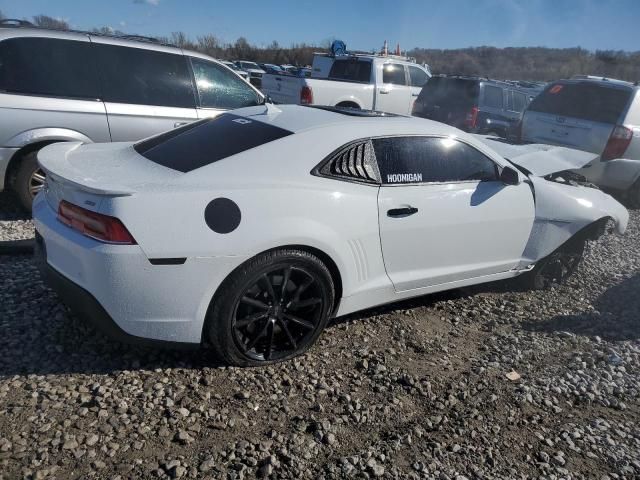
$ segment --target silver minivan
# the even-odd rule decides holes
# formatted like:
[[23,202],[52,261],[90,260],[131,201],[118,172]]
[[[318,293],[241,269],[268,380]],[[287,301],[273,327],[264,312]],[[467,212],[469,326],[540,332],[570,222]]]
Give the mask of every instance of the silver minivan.
[[598,154],[600,158],[580,171],[588,180],[606,189],[625,193],[630,204],[640,208],[640,88],[637,83],[590,76],[577,76],[570,79],[552,82],[531,103],[524,114],[521,125],[521,140],[525,142],[543,143],[565,146]]
[[175,128],[197,119],[215,116],[226,110],[265,103],[264,96],[227,67],[205,55],[139,37],[121,37],[82,32],[48,30],[27,25],[0,22],[0,189],[9,188],[15,191],[25,208],[30,209],[32,199],[43,186],[44,177],[37,164],[37,152],[47,144],[63,141],[104,142],[133,141]]

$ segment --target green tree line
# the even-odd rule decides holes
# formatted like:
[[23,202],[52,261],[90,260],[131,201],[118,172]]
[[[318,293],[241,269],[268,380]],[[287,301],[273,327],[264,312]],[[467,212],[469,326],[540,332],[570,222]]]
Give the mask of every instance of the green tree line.
[[[482,46],[459,49],[434,49],[416,48],[405,53],[420,62],[429,64],[433,73],[476,75],[499,79],[540,80],[545,81],[581,74],[595,75],[632,81],[640,81],[640,51],[633,52],[605,50],[590,51],[579,47],[573,48],[520,47],[500,48]],[[264,63],[307,65],[311,63],[314,52],[327,52],[331,43],[330,39],[317,46],[303,43],[282,47],[276,40],[266,46],[255,46],[242,36],[232,43],[222,41],[212,34],[192,38],[183,32],[173,32],[170,36],[156,37],[162,42],[174,44],[186,49],[196,50],[216,58],[232,60],[244,59]],[[68,30],[70,26],[66,21],[43,15],[36,15],[30,21],[40,27]],[[107,27],[93,29],[95,33],[112,34],[125,34]]]

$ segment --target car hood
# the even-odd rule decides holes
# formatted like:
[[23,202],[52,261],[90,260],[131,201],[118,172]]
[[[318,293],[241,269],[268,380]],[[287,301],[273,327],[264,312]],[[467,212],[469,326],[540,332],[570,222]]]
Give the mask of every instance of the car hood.
[[510,143],[503,139],[488,135],[473,135],[478,139],[490,147],[496,152],[512,163],[525,169],[533,175],[541,177],[568,170],[577,170],[588,167],[592,162],[598,160],[600,156],[596,154],[568,148],[544,144],[525,144],[521,145]]

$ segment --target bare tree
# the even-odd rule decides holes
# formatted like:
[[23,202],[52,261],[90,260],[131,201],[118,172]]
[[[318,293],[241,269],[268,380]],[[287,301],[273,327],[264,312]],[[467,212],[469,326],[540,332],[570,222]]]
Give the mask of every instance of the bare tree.
[[38,26],[45,28],[60,30],[70,30],[70,26],[65,20],[59,19],[54,18],[46,15],[37,15],[33,17],[33,23]]

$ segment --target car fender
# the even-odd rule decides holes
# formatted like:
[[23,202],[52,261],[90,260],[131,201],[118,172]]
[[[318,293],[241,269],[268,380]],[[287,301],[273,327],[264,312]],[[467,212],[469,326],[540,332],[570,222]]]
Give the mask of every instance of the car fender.
[[6,142],[6,146],[19,148],[36,143],[43,142],[72,141],[78,141],[84,143],[92,143],[92,140],[81,132],[70,129],[50,127],[46,127],[23,131],[12,137]]
[[596,222],[606,219],[611,219],[615,226],[616,233],[623,234],[627,227],[629,216],[627,209],[609,195],[597,189],[580,186],[567,185],[549,181],[539,177],[531,176],[530,181],[534,190],[536,215],[531,235],[523,253],[522,266],[530,265],[547,256],[579,232]]

